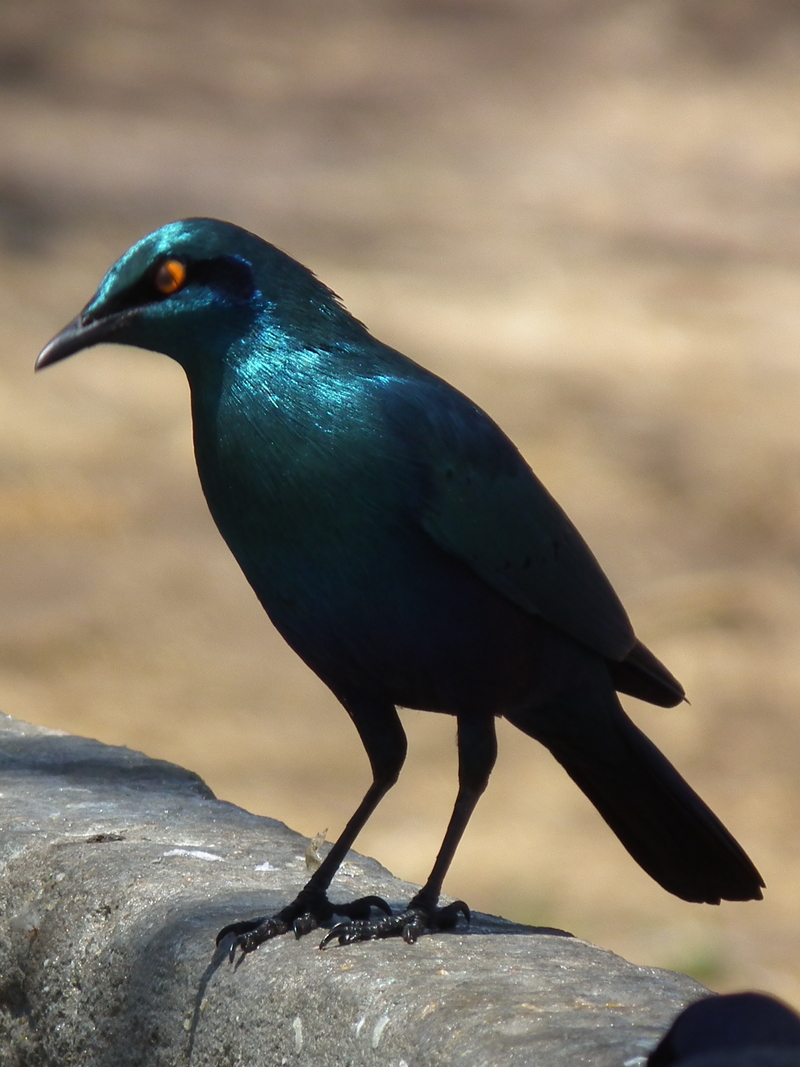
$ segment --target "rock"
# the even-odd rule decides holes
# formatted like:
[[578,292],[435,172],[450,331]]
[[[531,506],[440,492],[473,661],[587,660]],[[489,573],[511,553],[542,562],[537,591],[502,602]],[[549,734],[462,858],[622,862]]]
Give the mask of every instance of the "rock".
[[[0,1067],[82,1067],[283,1065],[326,1067],[458,1065],[638,1067],[675,1014],[708,991],[685,976],[636,966],[560,931],[519,926],[491,916],[475,915],[471,927],[423,938],[414,947],[397,940],[318,950],[318,933],[297,941],[286,936],[264,945],[235,968],[214,954],[214,938],[221,925],[278,909],[305,880],[307,840],[274,820],[255,816],[216,799],[196,774],[134,752],[36,727],[2,716],[0,720],[0,789],[4,811],[0,836]],[[334,899],[377,893],[399,907],[417,888],[399,881],[374,861],[351,852],[331,891]]]

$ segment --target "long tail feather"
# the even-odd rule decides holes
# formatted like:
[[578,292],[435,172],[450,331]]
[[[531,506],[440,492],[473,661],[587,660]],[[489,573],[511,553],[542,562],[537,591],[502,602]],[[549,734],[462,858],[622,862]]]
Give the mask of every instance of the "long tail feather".
[[717,904],[723,899],[741,901],[762,898],[763,880],[748,856],[715,815],[648,738],[630,720],[612,694],[615,707],[610,706],[609,697],[588,725],[584,708],[579,718],[587,729],[579,729],[580,724],[564,713],[560,722],[570,721],[570,728],[544,731],[514,717],[511,721],[546,745],[602,816],[631,855],[663,888],[687,901]]

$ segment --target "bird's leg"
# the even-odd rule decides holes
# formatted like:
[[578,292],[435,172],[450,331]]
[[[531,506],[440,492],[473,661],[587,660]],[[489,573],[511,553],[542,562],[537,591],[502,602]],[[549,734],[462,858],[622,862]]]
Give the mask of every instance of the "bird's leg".
[[242,957],[267,940],[292,930],[298,938],[331,919],[335,913],[356,921],[367,921],[373,906],[391,916],[391,908],[378,896],[369,896],[347,903],[335,904],[329,901],[327,891],[347,852],[383,797],[396,782],[405,759],[407,741],[395,707],[367,700],[341,700],[357,728],[371,764],[373,781],[360,804],[326,857],[295,899],[274,915],[231,924],[223,928],[217,936],[218,945],[226,938],[230,938],[229,954],[232,960],[240,950]]
[[442,908],[438,907],[442,884],[473,811],[488,782],[497,754],[495,726],[493,715],[483,718],[460,716],[458,722],[459,788],[453,812],[442,844],[426,884],[412,899],[401,914],[382,917],[376,920],[358,919],[334,926],[321,942],[322,949],[334,940],[343,945],[364,940],[400,936],[408,943],[414,943],[426,929],[440,930],[454,928],[461,914],[469,922],[470,910],[463,901],[456,901]]

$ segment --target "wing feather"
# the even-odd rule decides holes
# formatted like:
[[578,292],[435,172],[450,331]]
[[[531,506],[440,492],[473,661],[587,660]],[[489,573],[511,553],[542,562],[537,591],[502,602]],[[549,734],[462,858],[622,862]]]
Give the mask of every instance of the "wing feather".
[[422,380],[407,380],[405,389],[395,389],[390,393],[393,419],[423,477],[424,490],[420,511],[422,527],[439,547],[463,561],[488,584],[530,614],[536,614],[595,651],[611,660],[622,660],[636,644],[632,626],[621,603],[595,557],[564,511],[547,491],[509,439],[481,409],[444,382],[427,374]]

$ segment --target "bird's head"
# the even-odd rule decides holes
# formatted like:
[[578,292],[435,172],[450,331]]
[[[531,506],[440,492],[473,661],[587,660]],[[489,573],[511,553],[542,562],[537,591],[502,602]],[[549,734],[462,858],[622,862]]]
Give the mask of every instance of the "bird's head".
[[291,332],[295,324],[329,323],[341,316],[349,317],[331,292],[304,267],[257,236],[237,226],[214,219],[195,218],[167,224],[132,246],[107,273],[97,292],[78,316],[50,341],[36,360],[37,371],[90,346],[107,342],[137,346],[169,355],[189,370],[194,361],[213,359],[234,348],[237,341],[248,337],[256,326]]

